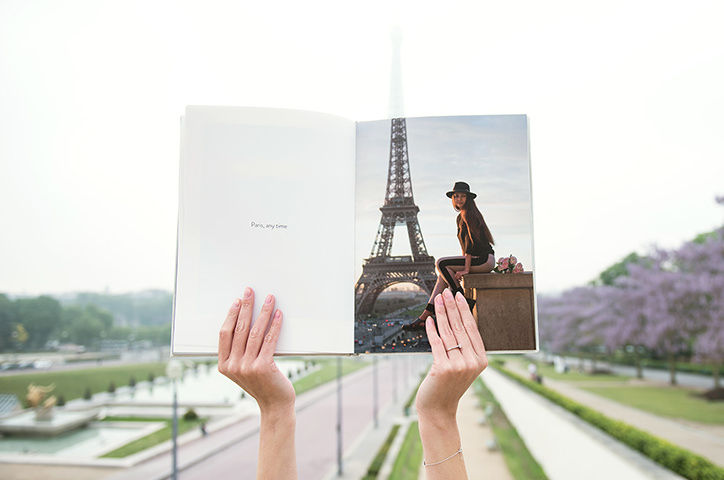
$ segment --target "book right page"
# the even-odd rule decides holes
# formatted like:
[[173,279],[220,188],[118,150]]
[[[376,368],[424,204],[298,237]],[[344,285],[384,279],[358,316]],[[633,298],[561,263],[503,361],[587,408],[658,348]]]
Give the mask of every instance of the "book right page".
[[[355,352],[360,353],[425,352],[430,350],[422,318],[432,294],[450,285],[463,290],[476,319],[487,350],[493,352],[536,351],[538,346],[534,285],[533,232],[528,120],[526,115],[466,116],[402,118],[357,123],[356,149],[355,320]],[[455,273],[466,268],[465,250],[470,256],[470,272],[457,279]],[[468,203],[455,206],[455,193],[464,194]],[[461,223],[461,210],[469,221]]]

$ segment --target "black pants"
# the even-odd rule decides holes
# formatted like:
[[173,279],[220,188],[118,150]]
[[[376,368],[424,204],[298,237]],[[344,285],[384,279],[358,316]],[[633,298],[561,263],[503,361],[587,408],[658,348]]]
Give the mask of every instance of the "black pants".
[[[438,270],[442,275],[454,294],[458,291],[462,292],[462,288],[460,288],[454,278],[446,267],[451,266],[465,266],[465,257],[459,258],[446,258],[438,261],[437,264]],[[487,262],[488,256],[484,257],[472,257],[471,266],[478,266]]]

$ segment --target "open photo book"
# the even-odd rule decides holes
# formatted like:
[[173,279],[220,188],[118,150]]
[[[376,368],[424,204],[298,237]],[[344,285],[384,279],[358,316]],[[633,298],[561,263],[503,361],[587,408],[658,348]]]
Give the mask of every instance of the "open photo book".
[[218,331],[232,303],[249,286],[255,291],[254,319],[268,293],[274,295],[284,318],[277,350],[278,355],[342,355],[430,351],[424,329],[414,328],[414,321],[422,314],[437,280],[436,259],[463,255],[450,191],[465,181],[492,235],[495,259],[516,260],[504,273],[470,273],[461,280],[488,351],[522,352],[539,349],[535,303],[528,119],[526,115],[495,115],[403,118],[358,122],[327,114],[308,111],[247,107],[188,106],[181,122],[177,256],[171,355],[217,355]]

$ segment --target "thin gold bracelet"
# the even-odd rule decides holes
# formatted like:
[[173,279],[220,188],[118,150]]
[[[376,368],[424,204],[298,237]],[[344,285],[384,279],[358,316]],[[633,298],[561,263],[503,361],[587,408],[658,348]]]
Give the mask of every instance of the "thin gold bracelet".
[[449,460],[462,453],[462,447],[460,447],[455,453],[441,461],[429,464],[426,463],[424,459],[423,460],[423,464],[426,468],[427,467],[438,465],[443,463]]

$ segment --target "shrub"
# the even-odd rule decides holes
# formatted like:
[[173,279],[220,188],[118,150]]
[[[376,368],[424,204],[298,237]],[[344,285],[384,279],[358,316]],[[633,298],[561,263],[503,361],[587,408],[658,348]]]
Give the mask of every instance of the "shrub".
[[193,421],[198,419],[199,417],[198,415],[193,408],[189,408],[184,414],[183,416],[183,420],[188,421]]

